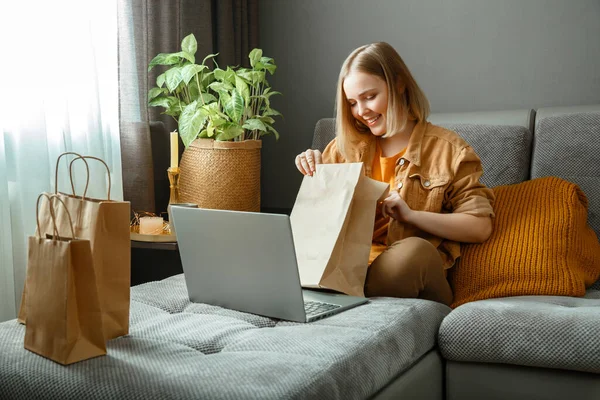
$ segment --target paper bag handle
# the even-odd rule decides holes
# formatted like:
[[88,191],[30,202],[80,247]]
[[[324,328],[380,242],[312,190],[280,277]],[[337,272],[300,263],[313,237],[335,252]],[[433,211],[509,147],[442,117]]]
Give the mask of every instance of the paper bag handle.
[[73,239],[75,239],[74,227],[71,216],[65,204],[61,198],[56,194],[52,195],[48,195],[47,193],[42,193],[37,197],[36,208],[36,220],[38,231],[38,233],[41,239],[42,235],[39,220],[39,205],[40,199],[44,196],[48,199],[48,203],[50,208],[50,212],[53,222],[54,240],[60,240],[58,229],[56,222],[56,217],[54,212],[54,208],[53,201],[55,199],[59,201],[64,206],[66,213],[68,217]]
[[108,187],[107,200],[110,200],[111,187],[112,185],[111,183],[110,170],[108,166],[105,161],[97,157],[93,156],[83,156],[79,155],[71,161],[69,165],[69,171],[71,182],[73,182],[72,175],[72,168],[73,162],[79,159],[83,160],[86,164],[87,170],[87,179],[85,189],[81,199],[85,199],[87,191],[89,184],[90,175],[89,170],[86,159],[93,159],[101,162],[106,167],[108,178]]
[[[55,194],[59,193],[58,192],[58,177],[59,163],[61,158],[66,155],[75,155],[79,157],[83,157],[78,153],[74,152],[65,152],[61,154],[60,154],[58,158],[57,159],[55,171]],[[70,175],[70,182],[73,196],[75,196],[75,189],[74,184],[71,173]],[[84,160],[86,167],[88,178],[89,176],[89,168],[88,164]],[[89,181],[89,177],[87,182],[86,180],[86,186],[84,192],[86,192],[88,187]]]
[[40,199],[45,196],[48,200],[50,211],[51,218],[53,222],[53,232],[56,237],[58,233],[57,228],[55,217],[54,210],[51,204],[51,197],[46,193],[42,193],[38,196],[36,204],[36,215],[37,231],[40,238],[42,237],[42,235],[39,220],[39,205]]

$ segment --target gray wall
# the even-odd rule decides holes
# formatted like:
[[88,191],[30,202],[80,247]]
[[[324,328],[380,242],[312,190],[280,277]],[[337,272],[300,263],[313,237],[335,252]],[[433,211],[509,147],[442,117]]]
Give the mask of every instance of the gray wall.
[[276,122],[275,127],[282,134],[279,142],[267,137],[263,142],[262,203],[264,207],[292,208],[302,178],[294,166],[294,156],[310,146],[315,123],[320,118],[333,116],[337,75],[342,62],[353,49],[361,45],[377,41],[386,41],[397,49],[431,102],[432,112],[452,112],[532,108],[600,103],[600,0],[360,0],[259,0],[260,31],[259,42],[266,55],[275,58],[278,68],[270,82],[274,89],[284,93],[272,102],[285,118]]

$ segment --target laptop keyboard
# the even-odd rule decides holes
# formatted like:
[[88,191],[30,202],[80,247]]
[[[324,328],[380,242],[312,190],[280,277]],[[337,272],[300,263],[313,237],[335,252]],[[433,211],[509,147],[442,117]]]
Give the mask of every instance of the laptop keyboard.
[[305,301],[304,304],[307,317],[316,315],[336,309],[342,307],[336,304],[326,303],[314,301]]

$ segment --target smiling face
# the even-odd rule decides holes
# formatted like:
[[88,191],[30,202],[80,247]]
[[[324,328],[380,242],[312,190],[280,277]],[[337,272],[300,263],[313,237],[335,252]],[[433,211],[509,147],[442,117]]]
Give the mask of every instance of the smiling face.
[[346,76],[343,83],[343,89],[350,109],[353,117],[369,128],[372,134],[376,136],[381,136],[385,134],[387,130],[388,91],[386,82],[378,76],[358,71],[353,71]]

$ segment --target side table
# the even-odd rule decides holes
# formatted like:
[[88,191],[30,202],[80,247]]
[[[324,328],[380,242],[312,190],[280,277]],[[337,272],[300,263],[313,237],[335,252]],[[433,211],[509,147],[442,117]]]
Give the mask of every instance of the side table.
[[177,242],[145,242],[131,240],[131,284],[132,286],[151,281],[161,280],[170,276],[182,273],[183,271]]

